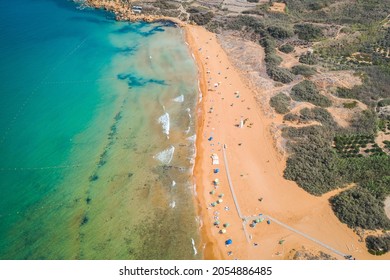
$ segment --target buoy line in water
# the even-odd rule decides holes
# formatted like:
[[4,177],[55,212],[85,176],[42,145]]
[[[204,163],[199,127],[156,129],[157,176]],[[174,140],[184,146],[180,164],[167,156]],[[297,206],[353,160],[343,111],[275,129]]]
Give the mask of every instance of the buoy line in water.
[[69,52],[51,68],[48,71],[45,75],[41,80],[26,98],[22,104],[19,108],[14,116],[9,123],[8,127],[5,129],[3,134],[0,140],[0,145],[3,144],[16,121],[24,110],[26,106],[30,101],[31,99],[35,94],[41,88],[44,83],[52,73],[70,57],[78,51],[87,40],[89,36],[87,36],[79,43]]
[[60,165],[56,166],[38,167],[27,167],[9,168],[0,168],[0,172],[3,171],[28,171],[41,170],[58,169],[75,168],[84,166],[80,164],[79,164],[76,164],[72,165]]
[[52,203],[47,206],[42,206],[38,207],[30,208],[24,211],[17,211],[13,213],[3,214],[0,213],[0,220],[3,218],[15,216],[20,216],[25,214],[26,213],[30,214],[38,211],[56,209],[54,208],[63,207],[70,207],[76,203],[73,199],[67,202],[57,203]]
[[116,76],[115,78],[106,78],[90,80],[64,80],[60,81],[44,82],[41,84],[47,85],[51,85],[68,84],[75,84],[92,83],[102,81],[104,81],[117,80]]

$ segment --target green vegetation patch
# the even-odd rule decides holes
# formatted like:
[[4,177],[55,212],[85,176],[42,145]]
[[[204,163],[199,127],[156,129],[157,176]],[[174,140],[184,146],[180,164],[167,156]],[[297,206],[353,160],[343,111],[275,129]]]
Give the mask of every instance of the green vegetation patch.
[[280,45],[279,50],[282,52],[287,54],[293,52],[294,50],[294,46],[289,44],[285,44],[281,46]]
[[291,91],[291,96],[293,100],[298,101],[302,101],[309,102],[315,105],[322,107],[328,107],[332,104],[330,100],[325,96],[319,93],[318,89],[317,88],[313,82],[306,80],[304,80],[298,84],[293,87]]
[[285,94],[284,93],[280,93],[270,98],[270,106],[274,108],[277,113],[281,114],[285,114],[289,112],[290,110],[289,105],[290,107],[291,98]]
[[209,23],[211,21],[214,16],[213,12],[209,11],[208,12],[202,13],[191,13],[189,18],[190,20],[195,22],[198,25],[205,25]]
[[347,109],[352,109],[356,107],[357,105],[357,101],[353,101],[351,102],[347,102],[343,103],[343,107]]
[[371,235],[366,237],[366,245],[369,252],[374,255],[381,255],[385,254],[390,251],[390,237],[389,233],[381,236],[373,236]]
[[307,108],[303,108],[300,112],[300,118],[302,122],[312,121],[316,121],[320,122],[323,126],[332,128],[333,129],[338,126],[337,125],[332,116],[326,109],[318,107],[316,107],[311,109]]
[[299,62],[305,64],[310,65],[314,65],[318,63],[318,62],[317,58],[315,54],[310,52],[306,52],[308,53],[302,54],[299,58]]
[[307,127],[297,128],[288,127],[283,130],[283,136],[289,139],[288,147],[292,155],[288,158],[286,168],[283,175],[287,179],[295,181],[301,187],[311,194],[320,195],[334,189],[340,182],[340,178],[337,163],[337,156],[330,146],[331,137],[326,128],[318,126],[311,126]]
[[317,72],[315,68],[309,66],[303,65],[297,65],[292,67],[292,73],[296,75],[303,75],[305,77],[310,77],[316,74]]
[[290,29],[284,27],[278,26],[269,26],[267,29],[268,33],[273,37],[277,39],[284,39],[292,37],[294,35],[294,31]]
[[332,208],[338,218],[352,228],[359,227],[365,229],[385,229],[390,228],[390,221],[385,215],[383,203],[372,195],[368,190],[360,187],[357,187],[343,192],[337,196],[330,199],[332,206]]
[[267,73],[269,77],[275,81],[280,82],[286,84],[292,82],[294,78],[294,76],[288,69],[275,66],[271,65],[267,65]]
[[323,38],[323,33],[321,28],[312,24],[297,24],[294,26],[294,30],[298,37],[300,39],[308,41],[317,41]]

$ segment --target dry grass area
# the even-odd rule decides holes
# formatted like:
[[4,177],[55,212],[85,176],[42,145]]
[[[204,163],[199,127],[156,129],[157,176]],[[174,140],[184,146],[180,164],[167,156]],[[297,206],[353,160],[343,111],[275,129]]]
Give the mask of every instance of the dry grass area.
[[356,85],[361,85],[362,83],[361,78],[353,75],[353,71],[330,71],[326,72],[322,72],[314,77],[314,81],[319,89],[326,89],[340,87],[349,88],[349,89],[355,86]]
[[288,68],[289,69],[296,65],[300,64],[299,61],[299,57],[300,56],[296,55],[295,51],[289,54],[284,53],[278,50],[277,51],[277,55],[281,57],[283,60],[280,66],[284,68]]
[[286,4],[284,3],[274,2],[270,8],[269,9],[270,12],[283,13],[287,12],[286,11]]
[[336,260],[336,258],[332,257],[332,256],[321,251],[318,251],[318,252],[306,249],[303,248],[302,250],[294,251],[290,252],[289,255],[291,259],[296,260]]

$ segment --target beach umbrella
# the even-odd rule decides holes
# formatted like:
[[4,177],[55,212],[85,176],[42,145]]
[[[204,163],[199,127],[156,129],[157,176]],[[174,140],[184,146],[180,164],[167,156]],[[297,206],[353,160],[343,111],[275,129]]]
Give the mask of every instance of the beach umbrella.
[[213,190],[211,191],[210,192],[211,195],[215,194],[215,190]]
[[256,219],[256,223],[260,223],[262,221],[260,219]]
[[225,195],[222,193],[218,196],[221,198]]
[[285,240],[280,240],[279,243],[280,245],[284,243]]
[[214,173],[219,173],[219,169],[217,168],[218,169],[214,169]]
[[269,220],[267,220],[267,224],[271,224],[271,221]]
[[217,202],[219,204],[223,202],[223,200],[222,199],[218,199]]
[[209,141],[213,140],[213,137],[209,137],[208,140]]
[[220,224],[220,220],[219,222],[218,220],[214,222],[214,225],[219,225]]
[[213,201],[211,204],[212,207],[215,207],[216,205],[215,201],[214,203]]
[[225,241],[225,245],[229,245],[232,244],[232,239],[228,239]]
[[230,224],[229,223],[225,223],[223,226],[226,228],[230,226]]
[[220,232],[222,234],[226,233],[226,229],[221,229]]

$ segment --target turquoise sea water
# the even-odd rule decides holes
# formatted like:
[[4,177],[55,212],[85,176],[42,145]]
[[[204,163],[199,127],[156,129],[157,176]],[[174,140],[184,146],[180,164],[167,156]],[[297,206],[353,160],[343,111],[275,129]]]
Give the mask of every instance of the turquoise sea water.
[[197,79],[195,65],[185,44],[181,30],[168,23],[134,23],[116,22],[110,14],[86,9],[80,10],[73,2],[65,0],[16,0],[0,2],[0,153],[0,259],[201,259],[195,248],[199,247],[198,230],[193,202],[191,175],[194,152],[195,125],[193,118],[197,93]]

